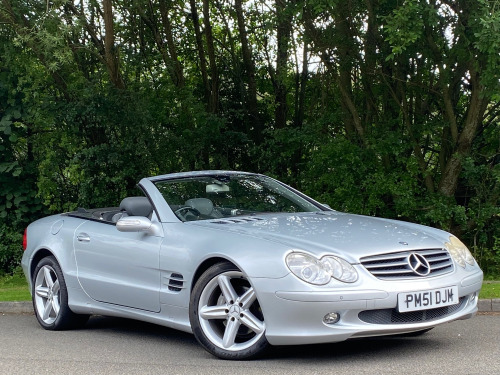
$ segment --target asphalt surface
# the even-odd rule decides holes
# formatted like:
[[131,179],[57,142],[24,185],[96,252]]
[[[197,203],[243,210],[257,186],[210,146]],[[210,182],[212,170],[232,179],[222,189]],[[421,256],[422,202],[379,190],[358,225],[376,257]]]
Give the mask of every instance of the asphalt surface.
[[0,314],[0,374],[172,374],[302,374],[454,374],[500,374],[500,313],[475,316],[472,320],[454,322],[440,326],[420,337],[395,337],[360,339],[334,344],[271,348],[263,358],[251,361],[225,361],[214,358],[200,347],[192,335],[150,324],[123,319],[93,316],[82,330],[55,332],[45,331],[38,324],[33,315],[13,314]]

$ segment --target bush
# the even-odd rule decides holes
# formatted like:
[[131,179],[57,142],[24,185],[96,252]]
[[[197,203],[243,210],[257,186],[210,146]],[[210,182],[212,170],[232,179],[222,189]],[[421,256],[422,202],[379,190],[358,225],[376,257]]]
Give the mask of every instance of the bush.
[[494,237],[494,246],[490,249],[482,247],[475,247],[473,253],[478,263],[484,272],[487,278],[494,279],[500,279],[500,237]]
[[20,264],[22,255],[22,234],[15,231],[8,227],[3,224],[0,224],[0,238],[2,239],[0,243],[0,275],[8,273],[12,273]]

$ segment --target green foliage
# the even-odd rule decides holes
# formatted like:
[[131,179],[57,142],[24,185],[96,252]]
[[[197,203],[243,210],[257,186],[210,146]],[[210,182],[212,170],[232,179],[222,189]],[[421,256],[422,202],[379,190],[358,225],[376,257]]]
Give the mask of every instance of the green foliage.
[[498,77],[498,72],[500,68],[500,57],[498,52],[500,49],[500,5],[497,0],[494,1],[482,0],[477,1],[480,5],[475,16],[474,21],[476,25],[474,35],[474,43],[477,49],[488,56],[487,60],[478,62],[485,65],[485,73],[482,82],[489,93],[494,95],[497,101],[500,101],[500,95],[498,91],[500,83]]
[[386,39],[392,49],[392,53],[385,58],[388,60],[392,60],[397,55],[401,54],[410,46],[423,36],[424,21],[423,20],[422,8],[419,0],[407,0],[400,6],[395,9],[390,16],[385,17],[386,35]]
[[47,213],[37,196],[37,192],[34,188],[36,179],[35,165],[33,157],[32,136],[32,124],[28,121],[31,108],[26,103],[26,96],[29,89],[29,75],[23,70],[23,60],[4,45],[4,52],[0,61],[0,222],[0,273],[9,272],[19,265],[22,252],[22,234],[25,227],[29,222]]
[[491,278],[500,278],[500,237],[494,236],[494,243],[492,248],[486,248],[479,246],[475,246],[473,249],[473,254],[474,256],[485,273],[487,275]]
[[11,272],[20,264],[20,260],[22,253],[22,233],[18,233],[13,231],[3,224],[0,224],[0,238],[2,239],[0,243],[0,275]]
[[[499,1],[479,0],[448,3],[416,0],[369,2],[322,0],[283,2],[277,18],[275,4],[260,0],[243,3],[244,24],[252,60],[244,62],[242,37],[233,3],[208,1],[215,51],[209,51],[202,2],[195,1],[202,31],[200,45],[196,38],[190,2],[169,1],[165,13],[157,1],[149,5],[133,1],[114,2],[113,40],[108,40],[100,2],[86,2],[84,7],[62,0],[48,3],[23,0],[5,0],[0,12],[0,226],[2,233],[0,267],[7,272],[19,262],[20,235],[28,223],[50,213],[72,210],[77,207],[115,206],[127,195],[136,194],[135,185],[143,176],[190,170],[227,168],[267,173],[307,192],[313,197],[343,211],[412,221],[452,231],[468,244],[486,271],[493,274],[499,265],[500,133],[500,87],[498,76],[500,57]],[[286,69],[276,74],[277,54],[288,55]],[[255,102],[251,102],[249,63],[254,68]],[[276,121],[278,104],[283,105],[286,121]],[[277,45],[278,27],[285,36],[281,48]],[[302,60],[306,44],[306,64]]]

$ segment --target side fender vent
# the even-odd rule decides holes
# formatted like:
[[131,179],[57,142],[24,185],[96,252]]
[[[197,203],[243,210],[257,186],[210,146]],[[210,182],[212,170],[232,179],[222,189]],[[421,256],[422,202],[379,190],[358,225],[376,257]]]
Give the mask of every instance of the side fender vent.
[[169,276],[168,289],[171,291],[176,292],[180,292],[184,287],[184,282],[183,275],[178,273],[171,273],[170,278]]

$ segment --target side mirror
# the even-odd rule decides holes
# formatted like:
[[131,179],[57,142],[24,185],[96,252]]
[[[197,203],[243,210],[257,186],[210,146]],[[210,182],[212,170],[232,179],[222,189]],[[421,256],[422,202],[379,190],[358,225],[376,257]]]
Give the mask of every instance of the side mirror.
[[333,209],[330,207],[331,206],[325,203],[321,203],[323,206],[329,209]]
[[130,216],[119,219],[116,225],[117,230],[124,232],[144,232],[151,235],[159,235],[161,231],[159,225],[153,222],[146,217],[140,216]]

